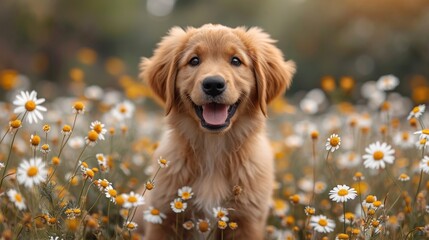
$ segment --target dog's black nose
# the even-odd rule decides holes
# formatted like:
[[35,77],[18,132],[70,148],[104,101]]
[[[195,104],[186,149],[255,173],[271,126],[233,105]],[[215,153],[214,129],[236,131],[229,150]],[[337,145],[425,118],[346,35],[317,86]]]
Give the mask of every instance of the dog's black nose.
[[225,81],[222,77],[218,76],[212,76],[204,79],[202,85],[203,91],[207,94],[214,97],[223,93],[226,88]]

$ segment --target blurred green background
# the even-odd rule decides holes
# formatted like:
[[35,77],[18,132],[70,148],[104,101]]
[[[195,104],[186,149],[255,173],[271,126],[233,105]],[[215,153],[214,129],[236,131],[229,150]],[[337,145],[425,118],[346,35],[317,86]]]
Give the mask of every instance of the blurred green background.
[[318,87],[323,76],[330,75],[337,79],[343,76],[350,76],[358,82],[378,79],[381,75],[394,74],[401,80],[401,87],[409,88],[403,84],[411,81],[416,86],[427,86],[426,79],[429,75],[429,1],[425,0],[249,0],[128,0],[124,1],[100,0],[81,1],[45,0],[1,0],[0,5],[0,82],[3,89],[10,87],[10,71],[25,75],[33,82],[56,83],[65,83],[71,80],[83,81],[104,86],[117,86],[119,78],[127,76],[137,82],[138,64],[142,56],[150,56],[158,41],[173,26],[200,26],[206,23],[219,23],[230,26],[260,26],[274,38],[278,40],[278,46],[284,51],[286,58],[295,60],[299,68],[290,91],[296,91]]

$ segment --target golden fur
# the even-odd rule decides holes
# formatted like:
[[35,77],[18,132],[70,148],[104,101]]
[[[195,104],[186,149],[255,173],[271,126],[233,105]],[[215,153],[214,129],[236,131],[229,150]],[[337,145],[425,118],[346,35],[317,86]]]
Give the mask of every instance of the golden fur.
[[[155,206],[168,216],[162,225],[147,224],[144,231],[146,240],[159,240],[168,239],[175,235],[172,231],[176,218],[170,207],[170,202],[177,197],[177,190],[183,186],[191,186],[194,192],[194,197],[188,201],[188,208],[185,212],[185,219],[209,218],[214,225],[213,208],[220,206],[234,209],[230,214],[230,220],[238,222],[235,239],[263,239],[265,222],[267,217],[274,183],[273,156],[268,139],[265,133],[265,117],[267,113],[267,104],[274,98],[283,93],[290,83],[296,67],[292,61],[284,61],[282,52],[275,47],[270,36],[258,28],[231,28],[219,25],[208,24],[198,28],[189,27],[185,30],[178,27],[172,28],[159,44],[152,57],[143,59],[141,65],[141,76],[149,85],[157,96],[165,103],[167,128],[154,155],[155,160],[160,156],[170,161],[170,167],[161,170],[155,180],[156,188],[146,194],[147,206]],[[237,104],[236,111],[225,126],[214,130],[203,127],[201,118],[196,113],[196,107],[215,101],[226,106]],[[202,89],[202,80],[212,76],[219,76],[225,80],[225,90],[219,97],[213,98],[207,95]],[[235,199],[232,190],[236,184],[244,191]],[[198,66],[192,66],[188,63],[196,56],[200,59]],[[231,60],[235,56],[242,62],[239,66],[232,65]]]

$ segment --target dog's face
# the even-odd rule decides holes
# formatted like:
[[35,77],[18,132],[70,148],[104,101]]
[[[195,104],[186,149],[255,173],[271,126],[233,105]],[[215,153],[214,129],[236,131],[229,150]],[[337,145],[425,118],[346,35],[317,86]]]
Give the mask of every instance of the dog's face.
[[179,28],[173,28],[167,36],[161,41],[152,58],[142,60],[142,76],[149,84],[154,91],[166,104],[168,114],[174,112],[186,113],[203,131],[214,132],[224,132],[229,130],[240,116],[252,112],[252,114],[266,114],[266,105],[275,97],[284,91],[289,84],[294,71],[294,64],[283,60],[282,53],[273,44],[269,36],[256,27],[248,30],[244,28],[230,28],[218,25],[205,25],[200,28],[189,28],[185,31]]

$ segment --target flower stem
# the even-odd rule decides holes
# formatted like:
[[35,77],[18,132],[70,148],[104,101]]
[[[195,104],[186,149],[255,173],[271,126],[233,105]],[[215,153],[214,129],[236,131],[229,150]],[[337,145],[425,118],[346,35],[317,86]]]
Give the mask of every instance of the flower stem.
[[12,140],[9,150],[9,152],[5,165],[2,175],[0,182],[0,189],[1,189],[5,175],[7,171],[8,165],[9,164],[12,151],[13,146],[18,130],[17,128],[17,130],[14,134]]
[[346,235],[346,203],[344,200],[343,205],[343,211],[344,223],[343,221],[344,232]]

